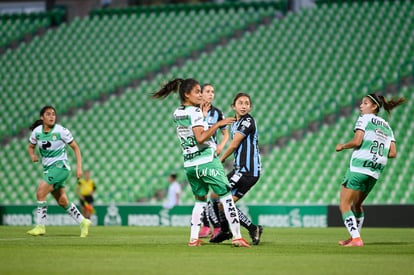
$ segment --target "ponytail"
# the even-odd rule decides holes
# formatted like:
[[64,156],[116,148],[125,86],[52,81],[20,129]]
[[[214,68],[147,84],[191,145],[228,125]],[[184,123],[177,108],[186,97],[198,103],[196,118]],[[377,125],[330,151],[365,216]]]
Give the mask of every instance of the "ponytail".
[[387,113],[391,116],[391,110],[392,110],[396,107],[406,102],[406,99],[402,97],[398,98],[394,98],[394,97],[389,100],[387,100],[384,96],[380,95],[378,95],[378,99],[379,98],[381,102],[383,107]]
[[28,128],[32,131],[38,126],[43,124],[43,120],[39,119],[37,120]]
[[170,81],[166,84],[158,91],[152,94],[152,98],[156,98],[157,99],[161,98],[165,98],[171,93],[179,93],[179,96],[182,103],[186,101],[186,99],[185,94],[191,92],[192,89],[195,85],[200,84],[196,80],[191,78],[187,79],[176,78],[176,79]]
[[161,98],[165,98],[172,92],[177,93],[179,90],[180,86],[183,81],[183,79],[179,78],[175,78],[177,79],[172,80],[167,83],[158,91],[152,94],[152,98],[156,98],[157,99]]

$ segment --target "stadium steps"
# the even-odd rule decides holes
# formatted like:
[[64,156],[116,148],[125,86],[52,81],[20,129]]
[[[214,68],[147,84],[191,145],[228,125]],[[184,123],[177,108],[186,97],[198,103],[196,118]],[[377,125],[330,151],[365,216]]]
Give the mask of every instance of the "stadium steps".
[[[351,151],[335,152],[335,144],[352,140],[354,124],[360,112],[355,108],[350,117],[340,117],[335,124],[322,126],[319,132],[310,133],[300,140],[292,140],[284,147],[275,148],[263,157],[263,175],[258,184],[250,191],[248,196],[243,199],[244,203],[266,203],[295,204],[299,203],[322,204],[338,204],[340,184],[349,166]],[[410,149],[414,143],[413,124],[410,118],[414,116],[414,86],[401,88],[398,96],[406,97],[407,103],[395,109],[390,117],[381,110],[381,115],[390,123],[396,137],[398,154],[396,159],[390,159],[386,168],[377,183],[373,191],[367,199],[366,204],[414,204],[414,197],[412,191],[414,187],[413,168],[414,153]],[[386,97],[392,97],[389,93]]]
[[[31,43],[17,51],[2,56],[2,69],[7,81],[2,87],[1,101],[7,104],[16,105],[15,99],[8,94],[19,94],[27,103],[18,116],[6,120],[7,132],[0,132],[1,143],[5,144],[14,136],[22,137],[27,134],[26,128],[38,110],[41,102],[49,102],[57,107],[61,115],[72,115],[78,109],[82,107],[88,108],[95,100],[106,100],[110,94],[119,94],[128,86],[147,78],[151,78],[154,74],[188,58],[196,58],[196,53],[247,27],[251,24],[259,21],[275,12],[274,4],[234,4],[229,5],[211,5],[205,10],[196,5],[198,9],[189,8],[158,12],[143,9],[136,13],[121,14],[111,10],[111,15],[107,14],[83,19],[76,19],[69,24],[64,24],[52,32],[48,32],[42,39],[34,39]],[[40,58],[33,59],[34,54]],[[70,99],[62,101],[61,97]],[[220,18],[227,17],[225,22]]]
[[59,25],[64,21],[65,11],[61,9],[55,9],[49,12],[29,13],[5,14],[0,15],[0,30],[2,34],[0,38],[0,55],[5,53],[6,49],[14,50],[22,43],[30,43],[34,36],[42,35],[50,28]]
[[[196,59],[190,59],[181,66],[172,66],[171,71],[157,73],[152,80],[143,80],[137,88],[127,88],[120,96],[110,95],[106,102],[97,102],[88,110],[80,110],[72,117],[62,117],[62,124],[72,130],[84,153],[85,168],[89,168],[100,186],[97,195],[97,202],[133,202],[151,197],[155,190],[167,187],[166,177],[170,171],[179,171],[180,181],[183,181],[181,153],[176,144],[174,129],[168,119],[177,104],[177,99],[172,96],[163,101],[151,101],[147,96],[167,80],[177,76],[193,76],[203,82],[211,82],[216,86],[217,104],[226,113],[230,112],[229,105],[234,94],[239,91],[251,92],[254,106],[252,113],[257,119],[262,130],[261,139],[269,143],[265,133],[269,129],[261,126],[273,124],[276,131],[271,134],[279,132],[280,118],[292,118],[286,126],[298,124],[293,120],[302,115],[298,112],[288,115],[282,111],[293,110],[305,110],[304,105],[317,109],[320,105],[314,104],[327,99],[336,101],[334,86],[317,86],[317,82],[328,82],[331,78],[336,80],[335,74],[330,74],[324,79],[325,72],[317,70],[319,66],[334,66],[326,60],[333,58],[334,52],[324,57],[325,52],[321,51],[314,57],[309,57],[310,63],[303,64],[300,70],[305,70],[308,66],[317,73],[314,80],[309,73],[303,79],[294,69],[301,56],[288,46],[292,43],[304,44],[296,37],[303,37],[293,30],[303,22],[312,21],[313,13],[321,17],[324,12],[316,10],[297,15],[292,14],[280,22],[273,22],[269,25],[261,26],[254,32],[250,32],[224,45],[219,45],[211,51],[202,54]],[[313,144],[317,144],[321,137],[330,140],[327,146],[333,145],[339,131],[332,130],[331,126],[325,125],[318,132],[307,134],[303,140],[292,140],[287,146],[269,152],[273,161],[266,161],[267,154],[263,156],[266,163],[277,163],[277,168],[265,167],[264,173],[272,173],[270,177],[263,177],[260,184],[261,195],[247,195],[246,201],[258,199],[253,202],[286,203],[293,202],[314,203],[329,202],[337,196],[333,187],[321,197],[308,185],[316,181],[318,188],[323,188],[324,179],[330,178],[334,175],[342,175],[340,169],[346,167],[346,157],[333,163],[341,164],[320,174],[312,174],[312,170],[302,163],[298,166],[305,152],[297,151],[297,147],[309,148],[314,151]],[[16,140],[5,148],[5,153],[1,152],[1,167],[5,167],[7,180],[17,187],[21,183],[29,190],[35,189],[35,184],[31,181],[41,175],[41,169],[30,170],[22,179],[17,172],[33,165],[27,158],[26,148]],[[273,53],[263,46],[269,44],[269,37],[280,37]],[[342,94],[360,81],[356,78],[346,85],[338,87]],[[355,122],[341,118],[338,124],[347,129]],[[293,185],[288,182],[283,185],[279,184],[281,177],[288,181],[292,174],[296,177]],[[285,150],[286,159],[278,159],[279,154],[273,155],[276,150]],[[191,193],[187,187],[184,196],[186,202],[192,202]],[[300,175],[304,176],[307,183],[304,187],[297,185]],[[349,66],[361,66],[364,64],[356,64],[348,59]],[[319,163],[306,155],[306,162]],[[312,96],[313,89],[323,91]],[[271,72],[278,78],[273,78],[265,72]],[[323,18],[317,17],[316,22],[324,22]],[[150,122],[159,121],[155,128]],[[12,202],[18,198],[14,197],[5,201]],[[249,62],[249,57],[254,58],[255,62]],[[288,171],[280,175],[278,170]],[[336,62],[343,59],[338,55]],[[333,15],[328,12],[328,19]],[[323,38],[321,31],[318,38]],[[311,46],[314,41],[307,41]],[[288,78],[291,73],[295,78]],[[74,187],[74,181],[69,185]],[[403,176],[401,181],[408,178]],[[315,62],[322,59],[322,63]],[[296,18],[304,16],[309,18]],[[291,36],[285,34],[297,34]],[[254,45],[258,50],[254,51]]]

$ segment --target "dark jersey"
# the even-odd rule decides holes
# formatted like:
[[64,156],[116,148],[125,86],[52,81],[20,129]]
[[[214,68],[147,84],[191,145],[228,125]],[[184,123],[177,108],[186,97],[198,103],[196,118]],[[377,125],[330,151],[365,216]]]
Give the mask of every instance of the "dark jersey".
[[232,125],[232,137],[233,139],[236,132],[243,134],[244,138],[238,147],[234,152],[234,168],[236,172],[240,172],[244,175],[259,177],[260,175],[261,166],[259,150],[258,143],[258,132],[254,118],[250,114],[246,114],[246,115],[242,117]]
[[[205,119],[208,124],[209,128],[213,125],[222,120],[225,118],[221,110],[213,106],[210,108]],[[212,136],[215,143],[217,144],[217,132]],[[221,130],[227,129],[227,125],[220,127]]]

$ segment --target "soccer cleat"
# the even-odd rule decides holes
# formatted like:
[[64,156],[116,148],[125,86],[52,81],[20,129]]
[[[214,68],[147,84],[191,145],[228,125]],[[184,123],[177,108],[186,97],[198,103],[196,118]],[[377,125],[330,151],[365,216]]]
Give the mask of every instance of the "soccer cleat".
[[260,238],[262,234],[263,230],[263,227],[260,225],[258,225],[254,231],[250,231],[249,234],[252,240],[252,244],[254,245],[258,245],[260,242]]
[[94,210],[93,206],[90,204],[86,202],[85,203],[84,207],[90,212],[92,213]]
[[189,241],[188,246],[193,247],[198,246],[202,246],[203,241],[198,239],[193,239]]
[[236,239],[232,240],[232,245],[236,247],[250,247],[249,243],[244,239],[242,238],[238,238],[240,239]]
[[350,238],[346,240],[342,240],[337,243],[341,246],[343,246],[351,242],[352,240],[352,238]]
[[200,231],[199,234],[199,238],[207,238],[210,234],[211,231],[209,226],[203,226]]
[[219,227],[215,228],[214,229],[212,235],[213,236],[217,235],[220,231],[222,229]]
[[88,235],[88,231],[91,224],[91,221],[88,219],[84,218],[80,224],[81,232],[80,238],[81,237],[86,237]]
[[363,242],[361,238],[355,238],[353,239],[348,243],[343,246],[350,247],[359,247],[364,246]]
[[233,235],[232,234],[231,232],[226,232],[220,231],[210,239],[209,242],[214,243],[220,243],[226,240],[227,240],[231,239]]
[[34,228],[28,231],[27,230],[27,234],[34,236],[44,235],[46,233],[45,226],[43,225],[36,225]]

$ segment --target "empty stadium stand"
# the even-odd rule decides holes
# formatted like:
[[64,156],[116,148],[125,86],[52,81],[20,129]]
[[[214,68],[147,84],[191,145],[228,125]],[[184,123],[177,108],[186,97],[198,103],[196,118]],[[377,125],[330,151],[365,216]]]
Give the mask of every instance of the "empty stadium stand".
[[[340,183],[349,162],[350,152],[335,153],[335,145],[352,137],[353,126],[358,114],[353,105],[370,89],[377,90],[398,83],[402,76],[412,76],[414,55],[413,25],[414,7],[413,1],[369,1],[361,2],[320,4],[317,8],[287,14],[280,20],[276,8],[271,5],[215,8],[115,11],[110,14],[98,11],[88,18],[75,20],[48,32],[43,36],[2,55],[0,71],[5,77],[1,87],[1,116],[7,118],[0,126],[0,136],[14,136],[0,151],[0,175],[7,184],[0,185],[0,202],[5,203],[34,203],[37,182],[41,175],[41,166],[31,163],[26,151],[28,137],[19,138],[15,135],[34,120],[43,104],[55,104],[58,114],[76,110],[73,115],[60,117],[60,122],[71,130],[82,150],[85,168],[90,169],[98,186],[97,203],[131,203],[139,201],[153,202],[154,192],[167,187],[166,175],[176,170],[183,182],[181,153],[176,140],[171,114],[180,101],[174,95],[162,101],[151,100],[149,95],[170,79],[177,77],[193,77],[202,82],[214,83],[216,90],[216,104],[228,115],[232,115],[230,104],[234,95],[240,91],[248,92],[253,98],[253,114],[258,121],[261,146],[269,148],[262,156],[263,176],[257,185],[243,200],[246,204],[289,203],[322,204],[337,203]],[[391,161],[367,202],[372,203],[414,203],[413,154],[410,149],[414,143],[412,131],[414,88],[402,86],[398,93],[409,100],[405,106],[396,109],[388,119],[397,135],[399,157]],[[186,203],[192,202],[191,192],[187,186],[182,200]],[[287,140],[283,147],[273,147],[280,138]],[[74,190],[76,182],[73,176],[66,186]],[[340,116],[340,110],[351,109],[349,116]],[[309,132],[309,125],[316,122],[318,126]],[[322,123],[328,117],[332,117],[331,124]],[[138,79],[137,85],[127,86]],[[90,108],[82,108],[87,102]],[[68,192],[73,200],[74,193]],[[115,92],[121,86],[122,92]]]

